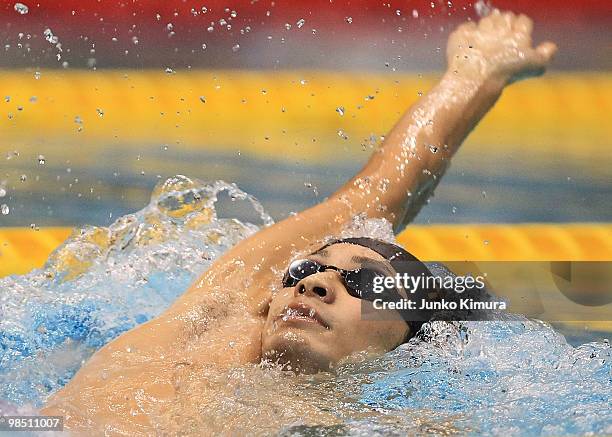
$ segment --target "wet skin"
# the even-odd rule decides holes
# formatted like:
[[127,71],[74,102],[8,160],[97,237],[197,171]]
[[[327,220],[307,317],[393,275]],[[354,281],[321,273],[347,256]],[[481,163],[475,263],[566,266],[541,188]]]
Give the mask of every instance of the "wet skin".
[[[293,287],[284,288],[272,296],[262,334],[262,355],[266,359],[286,365],[294,370],[311,372],[325,369],[356,352],[367,351],[378,356],[396,347],[408,336],[408,326],[396,311],[387,310],[380,320],[365,320],[362,316],[362,305],[372,304],[349,295],[338,271],[326,270],[309,276],[301,280]],[[379,254],[367,248],[344,243],[330,246],[324,250],[308,257],[323,264],[336,266],[347,270],[359,268],[366,262],[380,264],[385,274],[391,275],[395,273],[389,262]]]
[[[356,214],[387,219],[398,232],[412,219],[440,180],[452,157],[468,134],[498,99],[504,87],[518,79],[542,74],[557,49],[553,43],[545,42],[534,48],[531,40],[532,22],[527,16],[495,11],[478,23],[464,23],[450,35],[447,50],[447,71],[436,86],[411,106],[388,134],[384,142],[359,173],[323,202],[262,230],[242,241],[223,255],[162,315],[122,335],[98,351],[64,388],[50,398],[41,414],[65,415],[66,428],[120,434],[153,433],[150,415],[176,400],[182,375],[201,366],[223,368],[270,359],[308,371],[324,369],[354,352],[367,349],[376,354],[395,348],[405,333],[406,325],[401,321],[367,323],[360,319],[360,302],[343,292],[336,272],[326,271],[302,280],[304,288],[280,289],[280,279],[290,260],[305,256],[320,247],[326,238],[338,235]],[[377,254],[367,249],[341,248],[339,244],[329,255],[340,267],[350,267],[353,253],[375,259]],[[282,319],[287,306],[302,304],[315,310],[321,320],[310,320],[303,315]]]

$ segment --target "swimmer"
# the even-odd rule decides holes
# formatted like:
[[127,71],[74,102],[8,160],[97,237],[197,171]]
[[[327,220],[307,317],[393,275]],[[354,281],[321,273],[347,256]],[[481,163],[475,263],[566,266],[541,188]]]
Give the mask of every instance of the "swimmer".
[[328,238],[337,236],[356,214],[387,219],[398,232],[415,216],[440,179],[463,140],[499,98],[504,88],[519,79],[543,74],[557,48],[551,41],[532,47],[532,22],[527,16],[494,10],[488,17],[460,25],[449,37],[447,52],[448,69],[437,85],[418,101],[403,115],[361,171],[322,203],[259,231],[226,252],[162,315],[119,336],[96,353],[64,388],[50,397],[41,414],[64,416],[66,428],[115,434],[154,433],[151,414],[177,402],[186,377],[199,377],[201,369],[224,369],[249,363],[273,363],[296,372],[315,372],[328,370],[357,353],[385,354],[415,335],[419,323],[406,323],[400,314],[388,309],[384,320],[368,320],[361,316],[370,276],[397,274],[394,252],[401,252],[400,257],[411,257],[406,251],[376,240],[340,241],[327,245]]

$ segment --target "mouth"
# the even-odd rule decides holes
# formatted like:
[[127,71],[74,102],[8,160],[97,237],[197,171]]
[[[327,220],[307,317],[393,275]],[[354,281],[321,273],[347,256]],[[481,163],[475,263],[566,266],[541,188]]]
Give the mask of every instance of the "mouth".
[[278,316],[277,320],[281,320],[285,322],[292,322],[312,324],[317,324],[326,329],[331,329],[327,323],[315,309],[303,303],[294,303],[287,306],[282,313]]

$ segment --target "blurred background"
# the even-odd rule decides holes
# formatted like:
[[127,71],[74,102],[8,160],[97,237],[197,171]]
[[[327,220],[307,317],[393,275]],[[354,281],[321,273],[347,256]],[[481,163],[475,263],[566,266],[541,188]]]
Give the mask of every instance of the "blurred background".
[[612,160],[609,115],[612,111],[611,2],[597,0],[580,2],[526,1],[469,2],[465,1],[376,1],[314,0],[309,1],[71,0],[24,2],[3,1],[0,10],[0,38],[4,45],[0,61],[0,204],[0,226],[72,226],[86,224],[107,225],[120,215],[143,208],[158,180],[177,174],[207,180],[224,179],[257,196],[276,220],[318,202],[338,187],[358,169],[402,112],[434,83],[444,69],[446,39],[454,27],[493,6],[527,14],[535,20],[535,40],[551,39],[559,44],[559,54],[546,77],[515,84],[469,138],[418,223],[612,222],[610,171]]

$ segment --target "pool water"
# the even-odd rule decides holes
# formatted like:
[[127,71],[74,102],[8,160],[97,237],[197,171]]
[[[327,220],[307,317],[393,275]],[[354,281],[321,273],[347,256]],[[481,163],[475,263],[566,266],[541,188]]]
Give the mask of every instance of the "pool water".
[[[421,432],[442,434],[481,433],[492,435],[541,435],[612,434],[612,350],[608,341],[582,343],[576,336],[571,344],[548,324],[516,316],[499,321],[454,323],[436,322],[424,325],[423,340],[415,339],[382,357],[343,364],[331,373],[298,376],[262,365],[248,365],[222,371],[208,368],[184,381],[178,402],[163,412],[149,411],[156,427],[170,433],[185,429],[187,416],[189,429],[193,434],[214,424],[229,433],[278,433],[282,435],[388,435]],[[223,181],[206,183],[178,175],[157,186],[147,207],[138,212],[121,217],[108,227],[84,227],[53,253],[44,268],[24,275],[0,279],[0,408],[39,408],[50,394],[63,386],[96,350],[127,330],[160,314],[225,250],[273,221],[256,198]],[[357,219],[345,232],[390,239],[390,227],[382,221]],[[253,223],[239,221],[230,215],[235,210],[250,210]],[[218,390],[205,404],[199,394],[212,384]]]

